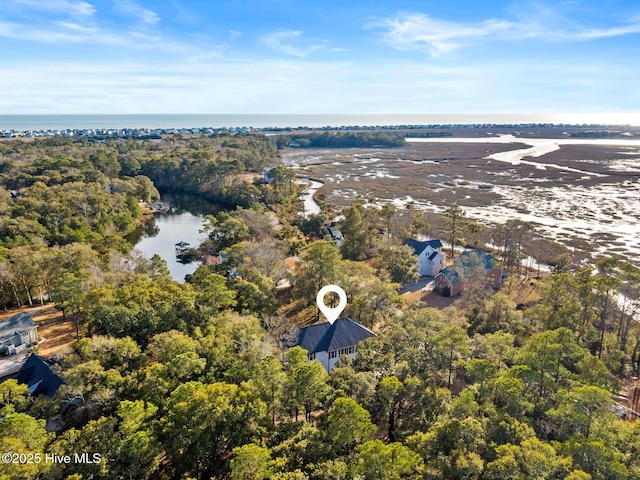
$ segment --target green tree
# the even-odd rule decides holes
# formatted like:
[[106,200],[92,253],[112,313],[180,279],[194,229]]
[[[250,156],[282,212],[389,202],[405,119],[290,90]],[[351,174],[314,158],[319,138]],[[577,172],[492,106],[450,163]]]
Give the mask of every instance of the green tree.
[[[55,303],[57,308],[61,310],[65,321],[68,313],[79,314],[83,295],[80,278],[74,274],[66,271],[54,284],[51,293],[51,298]],[[78,340],[79,338],[78,321],[74,314],[74,323]]]
[[391,239],[392,235],[391,226],[392,221],[396,214],[396,210],[395,206],[391,203],[387,203],[382,206],[380,213],[385,222],[387,235],[387,246],[389,247],[391,243]]
[[294,290],[296,297],[305,300],[307,304],[311,303],[315,303],[316,294],[324,285],[337,283],[340,275],[340,256],[338,248],[332,243],[324,240],[319,240],[309,245],[304,251],[301,256],[301,261],[297,264],[294,282]]
[[589,353],[577,344],[573,333],[568,328],[560,328],[555,330],[547,331],[532,335],[520,350],[515,360],[517,364],[525,366],[525,368],[513,370],[514,374],[520,377],[527,385],[536,406],[552,400],[552,396],[560,387],[569,385],[570,372],[576,370],[578,362]]
[[264,403],[256,399],[245,396],[239,386],[225,383],[214,383],[206,385],[198,382],[189,382],[181,385],[171,393],[167,406],[167,413],[163,420],[163,442],[177,474],[189,473],[198,477],[207,477],[224,468],[233,448],[250,442],[256,435],[255,427],[267,411]]
[[271,355],[261,360],[252,371],[250,381],[252,381],[256,388],[260,399],[266,404],[268,413],[274,426],[276,423],[276,417],[282,412],[283,406],[286,401],[285,395],[285,388],[286,376],[281,362],[275,356]]
[[296,422],[298,418],[299,407],[304,406],[306,414],[305,417],[309,423],[311,420],[311,415],[314,409],[326,396],[329,392],[329,388],[327,383],[328,375],[325,369],[317,360],[309,361],[307,357],[307,352],[302,347],[296,346],[287,351],[285,355],[286,359],[285,365],[286,375],[286,397],[289,405],[294,412]]
[[17,454],[32,454],[36,453],[41,455],[41,462],[0,462],[0,477],[9,480],[25,480],[41,478],[42,474],[46,475],[50,469],[50,465],[44,461],[44,454],[47,450],[47,447],[53,438],[53,434],[48,433],[45,428],[45,420],[38,420],[25,413],[10,413],[0,418],[0,447],[2,453]]
[[373,207],[365,207],[362,201],[357,201],[343,210],[344,219],[340,223],[340,229],[344,236],[340,250],[342,256],[346,259],[358,261],[365,258],[369,258],[374,254],[376,240],[378,239],[377,217],[378,217],[377,209]]
[[386,415],[388,427],[388,435],[391,442],[395,441],[395,426],[401,403],[401,398],[399,394],[403,385],[396,376],[384,377],[380,382],[376,391],[376,398],[379,408],[380,415],[383,419]]
[[274,314],[277,307],[276,286],[272,280],[253,267],[245,266],[239,269],[239,274],[232,280],[231,287],[236,291],[237,308],[241,311],[247,311],[256,314]]
[[463,230],[465,214],[463,210],[459,207],[456,202],[444,211],[444,214],[448,219],[449,242],[451,246],[451,258],[454,258],[455,246],[460,244],[462,241],[460,236]]
[[371,421],[369,412],[359,405],[355,400],[348,398],[339,398],[334,401],[327,414],[326,425],[326,433],[329,441],[334,446],[334,450],[338,453],[350,454],[355,446],[370,439],[376,429],[375,425]]
[[570,468],[570,460],[557,456],[556,451],[552,446],[544,443],[536,438],[524,440],[520,445],[501,445],[496,448],[497,459],[487,464],[485,474],[486,480],[494,480],[511,479],[515,480],[536,479],[548,479],[557,478]]
[[454,362],[469,352],[469,339],[464,329],[458,326],[453,326],[446,329],[436,337],[435,342],[444,354],[447,373],[447,388],[452,389],[452,384],[454,369]]
[[249,228],[242,219],[225,212],[220,212],[217,217],[207,216],[205,222],[204,231],[207,232],[214,251],[217,252],[236,244],[251,239],[251,236]]
[[420,454],[425,462],[426,468],[437,472],[436,477],[445,480],[478,479],[484,468],[484,463],[478,452],[483,451],[486,447],[483,426],[480,419],[468,418],[463,420],[451,419],[442,420],[434,424],[428,431],[415,434],[408,439],[407,443],[410,448]]
[[592,424],[598,419],[604,419],[606,410],[613,402],[610,392],[601,388],[594,386],[589,385],[577,387],[569,391],[562,391],[559,395],[559,404],[557,408],[551,409],[547,412],[548,416],[556,421],[559,426],[559,431],[562,431],[569,436],[579,433],[583,435],[588,439],[590,436]]
[[619,450],[612,445],[607,445],[604,441],[597,439],[588,439],[581,435],[575,435],[566,442],[560,445],[559,449],[561,453],[570,457],[573,461],[574,468],[581,470],[590,475],[592,480],[624,480],[629,479],[629,473],[628,469],[623,462],[623,456]]
[[216,273],[210,273],[206,266],[200,266],[191,278],[191,283],[194,285],[196,293],[196,302],[207,309],[210,313],[216,313],[221,310],[237,305],[236,292],[228,286],[227,279],[223,276]]
[[358,478],[369,480],[383,480],[418,479],[422,478],[423,461],[417,453],[400,443],[392,443],[385,445],[381,440],[371,440],[357,447],[357,454],[352,469],[353,474]]
[[416,281],[419,277],[417,265],[417,258],[410,247],[406,246],[395,248],[385,248],[379,250],[380,257],[379,268],[387,272],[392,282],[401,284],[410,283]]
[[256,444],[251,443],[233,449],[233,458],[230,463],[232,480],[263,480],[270,477],[272,470],[270,466],[271,460],[271,453],[269,449]]
[[5,416],[11,413],[18,412],[25,410],[29,404],[30,391],[27,385],[18,383],[16,379],[8,379],[0,383],[0,415]]

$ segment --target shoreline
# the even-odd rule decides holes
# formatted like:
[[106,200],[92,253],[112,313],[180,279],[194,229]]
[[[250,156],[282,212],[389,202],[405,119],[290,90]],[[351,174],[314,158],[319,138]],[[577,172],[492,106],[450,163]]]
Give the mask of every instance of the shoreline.
[[173,135],[194,136],[244,133],[273,135],[298,133],[303,134],[321,131],[350,132],[380,132],[387,131],[405,134],[407,141],[415,141],[422,136],[427,137],[427,141],[435,140],[442,142],[455,138],[494,139],[509,135],[519,139],[548,139],[553,138],[580,141],[589,141],[601,139],[620,140],[640,138],[640,126],[606,124],[602,123],[586,124],[541,123],[432,123],[428,124],[364,125],[340,125],[316,127],[302,126],[202,126],[180,127],[99,127],[89,125],[82,127],[40,128],[0,128],[0,140],[45,138],[94,139],[116,139],[157,140]]

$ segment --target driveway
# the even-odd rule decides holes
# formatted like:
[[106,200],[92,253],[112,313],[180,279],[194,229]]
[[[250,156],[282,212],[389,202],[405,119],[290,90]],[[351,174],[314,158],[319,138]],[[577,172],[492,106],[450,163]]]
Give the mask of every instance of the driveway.
[[0,359],[0,379],[8,375],[10,375],[18,371],[26,361],[28,356],[28,352],[26,350],[17,354],[6,357]]
[[416,283],[406,284],[400,289],[399,294],[402,295],[419,291],[432,291],[435,285],[434,281],[434,277],[429,276],[425,276],[420,278]]

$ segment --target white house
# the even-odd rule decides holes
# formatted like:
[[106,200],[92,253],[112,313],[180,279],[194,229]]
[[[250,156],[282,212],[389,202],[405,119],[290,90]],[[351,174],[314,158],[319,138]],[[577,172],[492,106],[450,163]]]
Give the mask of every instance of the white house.
[[353,361],[356,356],[358,343],[375,335],[372,331],[350,318],[344,317],[338,319],[332,324],[328,322],[312,325],[299,330],[296,344],[307,350],[309,359],[319,361],[327,371],[331,372],[341,355],[348,355]]
[[7,348],[10,353],[14,353],[21,348],[27,347],[38,340],[37,325],[28,313],[22,312],[9,318],[0,322],[0,346]]
[[405,242],[405,244],[413,249],[418,258],[418,269],[420,276],[430,276],[435,277],[444,268],[446,256],[441,251],[443,245],[440,239],[436,239],[425,241],[421,241],[410,239]]

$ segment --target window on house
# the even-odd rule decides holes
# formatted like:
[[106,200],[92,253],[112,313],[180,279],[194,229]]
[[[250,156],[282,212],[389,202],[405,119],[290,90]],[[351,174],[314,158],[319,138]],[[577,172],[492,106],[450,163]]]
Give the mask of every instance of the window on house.
[[308,353],[308,358],[310,361],[315,360],[316,356],[315,353],[310,353],[309,355]]
[[330,359],[337,358],[338,354],[338,352],[336,351],[333,351],[329,352],[329,357]]

